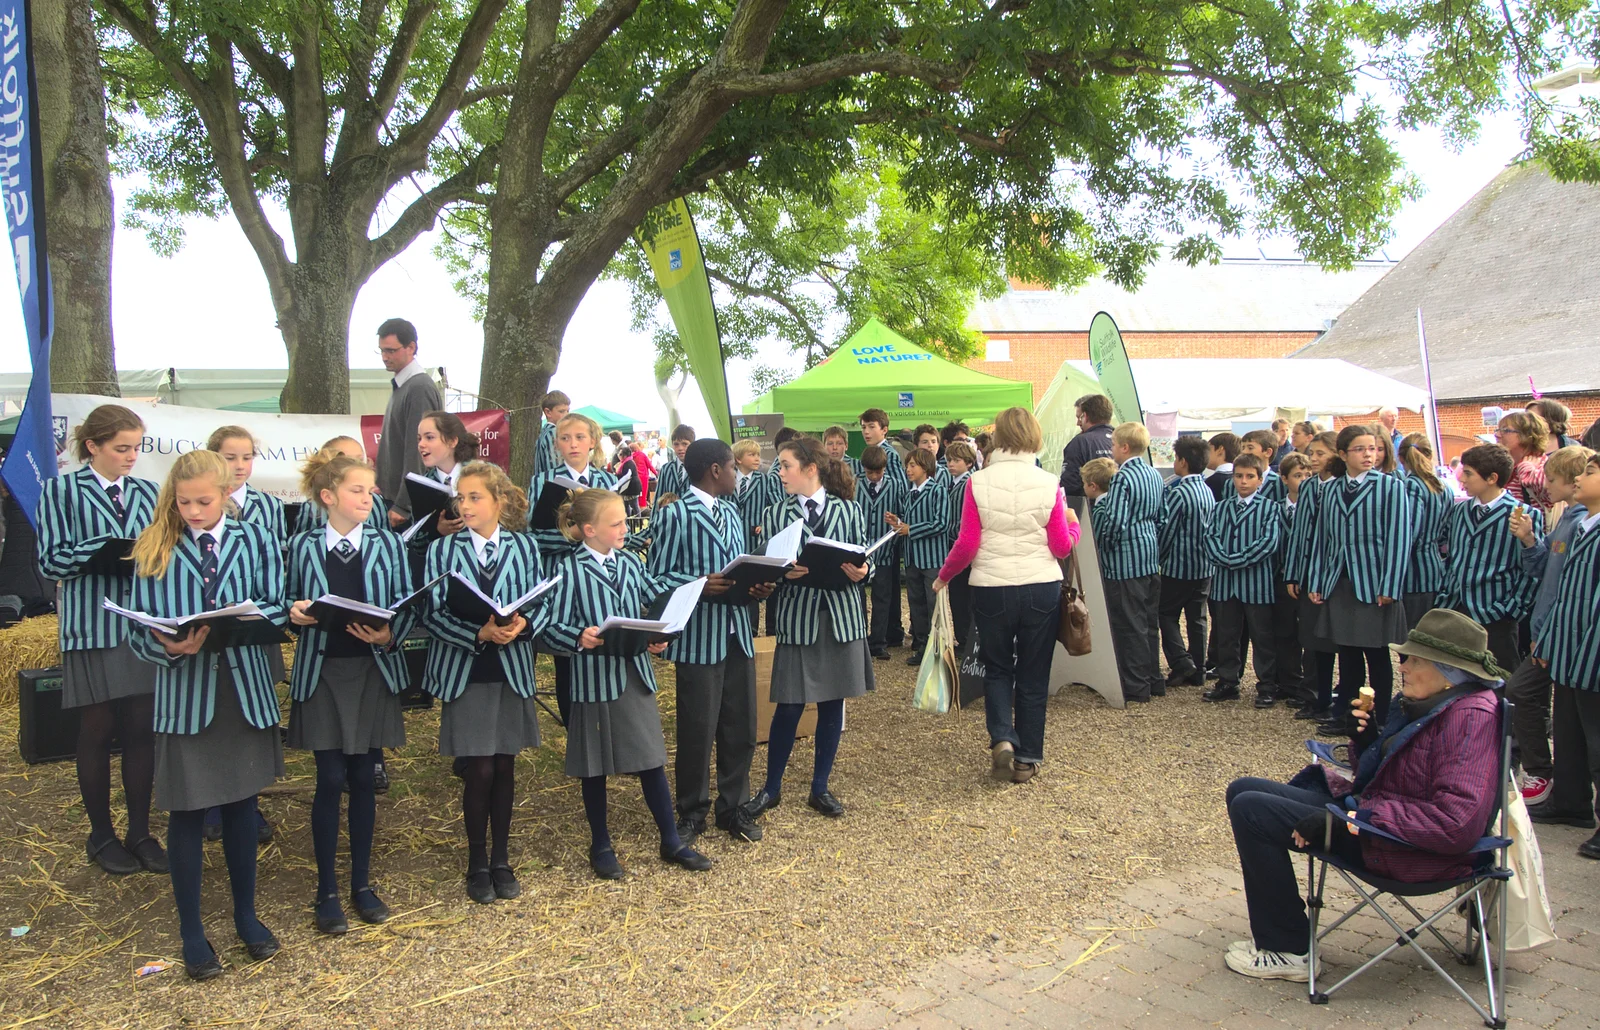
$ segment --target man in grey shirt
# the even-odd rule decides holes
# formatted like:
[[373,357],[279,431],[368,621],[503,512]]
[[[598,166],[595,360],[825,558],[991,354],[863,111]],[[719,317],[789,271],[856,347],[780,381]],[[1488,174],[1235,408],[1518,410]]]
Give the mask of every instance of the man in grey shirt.
[[405,482],[407,472],[422,473],[422,465],[416,442],[418,423],[427,412],[442,410],[442,399],[437,387],[416,358],[418,345],[416,328],[406,319],[392,318],[382,323],[377,332],[381,357],[385,368],[393,374],[391,397],[386,408],[376,463],[376,480],[380,492],[390,505],[389,518],[392,526],[399,527],[409,521],[411,508]]

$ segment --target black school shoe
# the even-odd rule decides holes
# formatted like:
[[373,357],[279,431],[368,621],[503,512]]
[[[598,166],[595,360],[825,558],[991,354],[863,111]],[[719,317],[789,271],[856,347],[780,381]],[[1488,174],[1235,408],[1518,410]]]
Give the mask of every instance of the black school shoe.
[[1269,709],[1275,706],[1279,698],[1275,693],[1268,693],[1258,692],[1253,702],[1255,709]]
[[1220,682],[1216,686],[1204,692],[1201,696],[1203,701],[1210,702],[1219,702],[1239,700],[1241,695],[1237,685]]
[[318,932],[327,935],[341,935],[347,933],[349,929],[348,921],[337,894],[331,894],[314,904],[314,922]]
[[389,907],[379,899],[372,888],[368,887],[354,893],[354,899],[359,918],[366,923],[375,925],[384,923],[390,918],[391,914]]
[[509,900],[520,896],[521,888],[513,870],[508,865],[492,866],[490,872],[494,892],[496,897],[503,900]]
[[690,820],[680,818],[677,822],[676,827],[679,837],[685,845],[693,846],[697,839],[706,832],[707,827],[704,819]]
[[373,778],[375,794],[386,794],[390,788],[390,781],[386,769],[386,765],[383,759],[379,758],[374,764],[374,771]]
[[662,861],[669,864],[674,864],[691,871],[709,871],[713,865],[712,860],[686,844],[680,846],[675,852],[669,852],[664,846],[659,853]]
[[497,896],[490,872],[487,868],[470,871],[466,878],[466,892],[470,899],[476,903],[485,905],[493,903]]
[[169,873],[168,861],[164,848],[152,837],[147,837],[137,842],[125,843],[125,847],[138,861],[145,871],[165,875]]
[[1323,708],[1318,706],[1315,699],[1303,705],[1295,712],[1293,717],[1298,720],[1315,720],[1319,722],[1325,722],[1333,717],[1334,711],[1332,707]]
[[830,818],[841,818],[845,813],[845,809],[841,802],[828,790],[820,794],[815,794],[810,796],[806,802],[809,807],[823,815]]
[[1569,825],[1585,829],[1595,829],[1596,823],[1593,812],[1581,811],[1560,811],[1553,808],[1547,802],[1542,804],[1527,806],[1528,816],[1533,823]]
[[1166,678],[1165,683],[1166,689],[1173,689],[1180,686],[1204,686],[1206,676],[1197,669],[1192,668],[1187,670],[1173,670]]
[[872,658],[876,660],[888,660],[892,657],[886,648],[878,648],[870,652]]
[[735,809],[725,818],[717,818],[717,827],[727,832],[735,840],[750,843],[759,842],[763,837],[763,830],[741,807]]
[[1584,842],[1578,846],[1577,851],[1579,856],[1587,858],[1600,860],[1600,833],[1597,834]]
[[612,848],[608,847],[598,850],[590,849],[590,862],[591,868],[596,877],[606,880],[620,880],[624,878],[625,872]]
[[222,975],[225,970],[213,946],[207,940],[206,945],[210,951],[210,957],[198,963],[190,963],[185,961],[184,966],[187,976],[193,981],[206,981]]
[[139,872],[144,868],[139,860],[113,835],[97,845],[92,839],[87,840],[85,845],[87,857],[90,862],[97,865],[108,874],[120,876]]
[[923,658],[922,651],[914,648],[911,653],[905,658],[905,665],[914,667],[920,665]]
[[768,794],[765,790],[761,790],[742,806],[741,810],[752,823],[765,812],[778,807],[781,801],[781,796]]
[[260,962],[271,958],[279,951],[281,946],[279,941],[269,930],[264,940],[253,942],[245,942],[245,949],[248,956],[254,961]]

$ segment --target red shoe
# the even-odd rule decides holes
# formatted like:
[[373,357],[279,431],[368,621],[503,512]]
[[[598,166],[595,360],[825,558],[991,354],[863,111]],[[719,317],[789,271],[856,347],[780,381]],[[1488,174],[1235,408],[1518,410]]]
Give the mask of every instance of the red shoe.
[[1521,793],[1525,804],[1530,806],[1542,803],[1548,798],[1552,785],[1552,779],[1543,777],[1524,775],[1522,780]]

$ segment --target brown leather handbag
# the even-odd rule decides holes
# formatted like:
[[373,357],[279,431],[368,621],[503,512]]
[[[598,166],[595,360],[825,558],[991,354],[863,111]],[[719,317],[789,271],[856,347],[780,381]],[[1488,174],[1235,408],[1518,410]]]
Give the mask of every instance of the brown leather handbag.
[[1092,650],[1088,612],[1077,555],[1075,551],[1066,560],[1065,576],[1062,581],[1058,633],[1058,639],[1070,656],[1077,657],[1089,654]]

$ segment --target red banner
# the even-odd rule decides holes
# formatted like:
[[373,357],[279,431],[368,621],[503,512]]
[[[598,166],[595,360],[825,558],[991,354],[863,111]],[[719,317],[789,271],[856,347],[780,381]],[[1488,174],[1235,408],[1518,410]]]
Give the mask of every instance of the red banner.
[[[469,431],[479,437],[478,458],[506,468],[509,463],[509,430],[507,412],[501,408],[457,413]],[[375,463],[384,420],[383,415],[363,415],[360,421],[362,442],[369,460]]]

